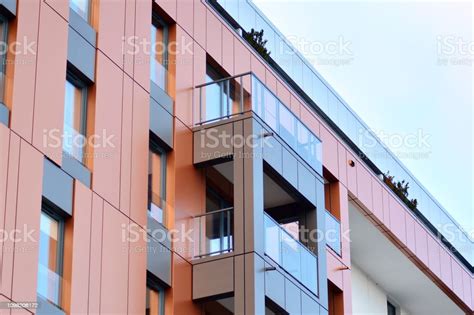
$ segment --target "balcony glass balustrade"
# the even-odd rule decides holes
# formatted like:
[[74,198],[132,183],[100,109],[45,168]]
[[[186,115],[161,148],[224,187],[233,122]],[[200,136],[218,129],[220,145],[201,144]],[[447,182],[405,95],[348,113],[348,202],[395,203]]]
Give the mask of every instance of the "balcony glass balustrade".
[[318,276],[317,271],[318,265],[317,256],[306,247],[283,228],[272,218],[268,214],[264,213],[264,232],[265,254],[292,276],[312,292],[318,296]]
[[260,119],[278,135],[303,159],[316,171],[321,174],[322,172],[322,165],[321,142],[269,89],[251,72],[240,75],[204,84],[197,87],[200,98],[198,120],[196,124],[201,125],[225,119],[247,112],[251,111],[260,117]]
[[340,221],[333,216],[330,212],[326,210],[326,221],[325,219],[326,235],[325,233],[326,244],[335,252],[339,255],[341,255],[341,236]]
[[233,252],[233,208],[226,208],[206,213],[193,217],[193,224],[194,256],[196,258],[219,255],[225,253]]
[[474,267],[474,242],[466,231],[461,227],[402,163],[382,142],[375,134],[350,108],[345,102],[319,74],[314,68],[277,29],[251,1],[245,0],[240,1],[232,0],[212,0],[208,2],[220,10],[224,10],[246,33],[250,32],[252,28],[258,31],[263,30],[263,40],[267,41],[265,47],[270,52],[270,56],[263,59],[272,59],[278,66],[306,95],[363,153],[381,172],[385,173],[389,171],[391,176],[395,176],[396,182],[404,180],[409,183],[409,199],[417,199],[417,209],[429,222],[459,253],[470,265]]

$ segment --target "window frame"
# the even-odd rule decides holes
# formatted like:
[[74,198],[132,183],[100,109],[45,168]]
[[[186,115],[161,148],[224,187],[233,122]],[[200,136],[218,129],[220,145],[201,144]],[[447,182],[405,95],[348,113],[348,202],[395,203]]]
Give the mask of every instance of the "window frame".
[[[0,72],[4,77],[3,83],[0,87],[1,91],[0,92],[0,103],[4,103],[5,90],[6,80],[5,81],[6,74],[8,49],[5,53],[1,53],[0,56]],[[9,21],[6,17],[0,14],[0,22],[3,26],[3,28],[1,32],[0,33],[0,41],[5,42],[8,48]]]
[[166,289],[156,281],[151,279],[150,277],[147,277],[146,289],[158,292],[159,298],[159,307],[158,314],[149,314],[152,315],[164,315],[165,313],[165,301]]
[[[151,24],[156,28],[162,27],[163,29],[163,48],[164,46],[163,56],[164,64],[162,64],[165,69],[168,70],[169,60],[169,24],[164,21],[157,13],[153,12],[152,15],[152,22]],[[165,84],[167,87],[167,81],[167,77],[166,80]],[[156,41],[155,43],[152,43],[152,45],[155,45]]]
[[86,0],[87,2],[87,11],[86,13],[87,17],[85,18],[78,13],[75,9],[73,9],[71,5],[74,1],[75,0],[68,0],[68,7],[72,10],[83,19],[88,23],[90,23],[91,16],[92,0]]
[[[160,180],[161,188],[160,195],[161,193],[161,199],[164,203],[164,205],[162,204],[163,217],[162,220],[164,222],[158,222],[164,226],[166,226],[166,222],[167,216],[166,209],[167,191],[166,187],[167,175],[167,151],[154,140],[150,138],[149,147],[149,152],[160,155],[160,159],[161,163],[160,167],[162,176]],[[150,180],[148,177],[148,195],[150,192],[151,187],[150,184]],[[150,211],[150,200],[148,200],[147,205],[147,211],[151,212]],[[148,167],[150,167],[151,161],[148,161]]]
[[[80,128],[82,129],[77,131],[86,138],[87,138],[88,104],[88,85],[86,84],[70,71],[67,71],[66,76],[66,81],[73,85],[76,88],[81,90],[81,111],[80,116],[83,117]],[[84,147],[82,154],[82,160],[78,162],[84,165],[86,147]],[[66,108],[66,102],[64,102],[64,108]],[[63,118],[63,124],[65,124],[64,116]],[[72,154],[71,157],[76,158]],[[66,153],[70,154],[69,152]],[[64,152],[64,147],[63,150]]]
[[[57,213],[52,206],[43,200],[41,211],[41,216],[43,213],[50,218],[58,223],[58,230],[57,259],[56,263],[57,267],[55,271],[60,278],[63,279],[64,267],[64,254],[65,232],[65,218]],[[58,300],[59,304],[49,301],[48,302],[57,307],[63,310],[62,301],[62,296],[63,284],[60,280],[58,291]],[[39,259],[38,264],[39,266]],[[46,297],[43,298],[47,299]]]

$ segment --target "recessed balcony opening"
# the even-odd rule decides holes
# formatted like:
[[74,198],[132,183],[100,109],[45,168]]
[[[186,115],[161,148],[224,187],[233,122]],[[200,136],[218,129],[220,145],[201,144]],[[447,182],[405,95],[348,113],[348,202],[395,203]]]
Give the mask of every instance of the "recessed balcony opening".
[[315,233],[316,223],[316,208],[279,175],[274,173],[270,167],[265,167],[264,180],[264,219],[265,255],[272,259],[278,265],[315,294],[318,294],[317,256],[315,254],[317,251],[317,233]]
[[215,256],[233,251],[233,192],[234,188],[233,181],[233,161],[227,162],[208,167],[204,170],[206,175],[206,192],[205,213],[194,218],[194,224],[197,243],[197,248],[195,248],[195,257],[199,258],[209,256]]

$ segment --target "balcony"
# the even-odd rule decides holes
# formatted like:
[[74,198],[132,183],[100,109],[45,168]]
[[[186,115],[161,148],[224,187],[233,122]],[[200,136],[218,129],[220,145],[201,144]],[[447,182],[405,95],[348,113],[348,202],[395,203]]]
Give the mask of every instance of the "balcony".
[[209,212],[193,217],[193,238],[195,243],[194,252],[194,258],[200,258],[219,255],[233,251],[233,208],[231,207]]
[[326,210],[325,216],[326,218],[325,223],[326,229],[326,233],[325,237],[327,246],[333,250],[337,254],[341,257],[341,232],[340,221],[335,217],[328,211]]
[[198,120],[195,125],[202,125],[211,123],[237,116],[246,113],[251,112],[257,115],[266,126],[276,134],[311,167],[317,172],[321,174],[322,170],[321,142],[289,109],[289,107],[284,105],[252,72],[243,74],[211,82],[197,86],[199,98]]
[[356,151],[360,151],[361,155],[365,156],[368,166],[372,168],[377,175],[388,172],[395,177],[396,181],[404,180],[409,183],[409,199],[417,199],[417,204],[415,214],[425,222],[427,227],[443,240],[466,266],[472,269],[474,265],[474,240],[451,216],[391,151],[382,142],[350,107],[322,77],[314,68],[262,13],[250,0],[232,1],[213,0],[208,2],[217,9],[219,13],[226,12],[224,17],[236,29],[240,28],[245,35],[252,29],[264,31],[263,39],[267,41],[265,48],[270,52],[270,56],[264,57],[277,72],[282,73],[289,78],[288,83],[302,90],[301,96],[321,110],[340,130],[335,130],[344,137],[348,139],[347,143]]
[[317,269],[318,267],[317,256],[273,219],[268,214],[264,213],[264,220],[265,254],[289,274],[317,296],[318,294],[318,278]]

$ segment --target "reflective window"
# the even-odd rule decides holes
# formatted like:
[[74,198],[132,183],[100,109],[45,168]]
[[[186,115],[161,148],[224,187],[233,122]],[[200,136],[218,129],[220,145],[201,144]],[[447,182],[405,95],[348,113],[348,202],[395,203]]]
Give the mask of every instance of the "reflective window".
[[90,0],[69,0],[70,8],[73,10],[85,20],[89,23],[90,7]]
[[37,293],[56,306],[61,307],[61,285],[62,263],[63,259],[62,255],[63,237],[63,222],[59,219],[54,217],[43,211],[42,210],[40,221],[40,238],[39,247],[38,272]]
[[166,198],[166,152],[162,149],[155,145],[151,145],[149,152],[148,181],[148,207],[149,213],[154,219],[162,224],[165,224],[165,212],[166,206],[165,202]]
[[155,16],[152,21],[151,30],[151,53],[150,68],[151,80],[158,86],[166,92],[168,88],[167,83],[168,85],[168,39],[169,33],[167,24],[160,19]]
[[64,151],[82,163],[84,162],[84,154],[86,143],[86,126],[87,104],[87,88],[83,86],[76,80],[67,78],[65,88],[64,130],[63,147]]
[[[2,49],[0,52],[0,102],[2,102],[3,104],[4,98],[5,76],[6,70],[6,49]],[[2,47],[7,47],[8,24],[9,23],[5,20],[0,16],[0,42]]]
[[164,290],[160,288],[151,287],[147,286],[146,295],[146,315],[163,315],[164,313],[164,300],[165,296],[164,294]]

